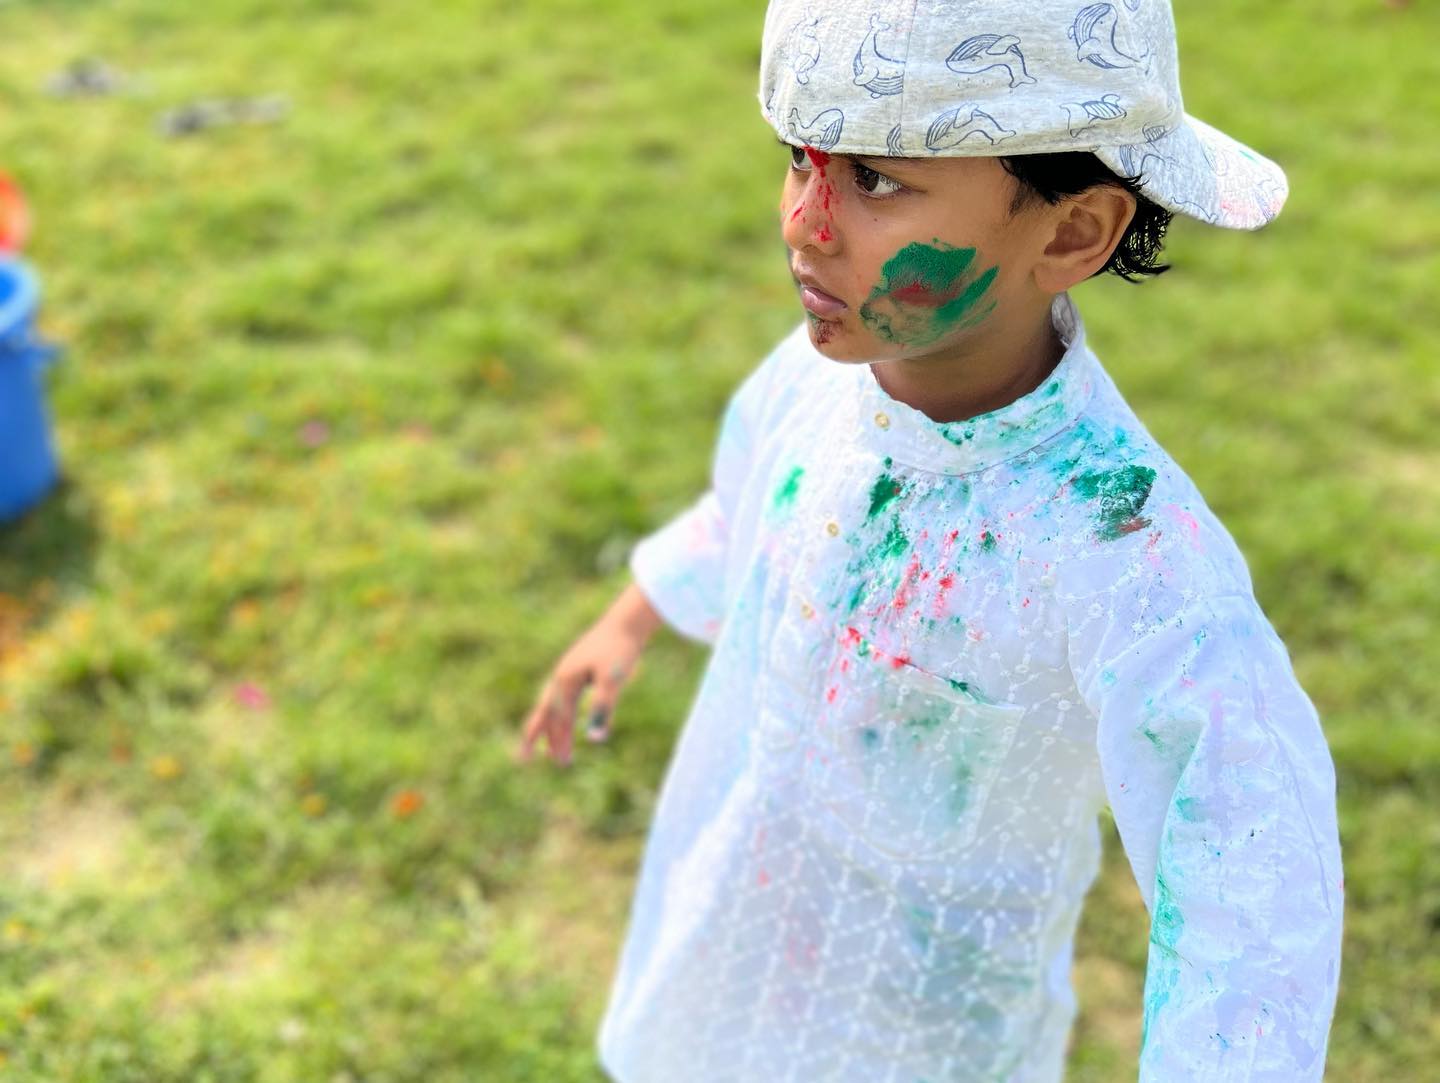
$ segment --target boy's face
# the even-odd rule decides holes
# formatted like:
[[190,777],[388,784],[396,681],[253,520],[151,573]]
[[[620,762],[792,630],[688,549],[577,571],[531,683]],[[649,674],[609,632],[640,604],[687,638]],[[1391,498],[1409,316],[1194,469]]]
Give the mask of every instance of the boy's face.
[[1037,297],[1029,272],[1055,225],[1042,213],[1012,215],[1009,209],[1018,184],[995,157],[894,158],[827,155],[812,148],[786,146],[791,158],[780,205],[782,234],[809,323],[811,342],[831,360],[879,361],[900,358],[953,358],[969,353],[967,346],[1005,336],[998,329],[1023,301],[1033,309]]

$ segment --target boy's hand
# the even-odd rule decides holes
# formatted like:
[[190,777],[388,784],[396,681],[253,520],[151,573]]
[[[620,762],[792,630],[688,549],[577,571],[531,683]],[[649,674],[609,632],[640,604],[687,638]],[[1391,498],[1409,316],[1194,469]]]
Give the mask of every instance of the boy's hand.
[[561,656],[542,686],[536,704],[525,721],[521,740],[515,750],[515,758],[522,763],[531,760],[535,743],[543,731],[551,759],[562,765],[571,762],[576,707],[587,686],[592,688],[585,730],[590,741],[602,741],[609,735],[614,707],[624,683],[633,675],[650,634],[659,623],[659,617],[633,584],[623,593],[613,606]]

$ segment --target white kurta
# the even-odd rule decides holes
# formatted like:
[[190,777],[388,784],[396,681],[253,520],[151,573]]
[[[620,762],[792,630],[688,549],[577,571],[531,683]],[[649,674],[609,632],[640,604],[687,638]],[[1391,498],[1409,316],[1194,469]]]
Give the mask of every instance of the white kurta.
[[1142,1083],[1320,1081],[1339,976],[1343,891],[1332,760],[1313,705],[1296,681],[1287,651],[1258,605],[1244,558],[1185,473],[1139,423],[1090,348],[1071,298],[1060,295],[1051,315],[1068,349],[1051,376],[1030,394],[979,418],[942,424],[886,394],[868,365],[835,363],[814,351],[802,322],[745,380],[727,406],[707,493],[636,546],[629,567],[666,622],[714,650],[664,779],[597,1048],[603,1065],[620,1083],[922,1083],[1056,1083],[1077,1003],[1070,982],[1074,928],[1099,864],[1098,810],[1108,801],[1152,923],[1143,1007]]

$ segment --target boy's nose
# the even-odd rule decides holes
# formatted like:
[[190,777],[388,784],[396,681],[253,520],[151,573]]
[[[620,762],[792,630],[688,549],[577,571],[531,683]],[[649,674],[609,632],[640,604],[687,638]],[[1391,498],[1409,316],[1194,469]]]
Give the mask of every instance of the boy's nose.
[[782,237],[791,249],[798,250],[810,247],[829,254],[839,247],[839,231],[836,221],[839,204],[838,195],[832,177],[825,175],[834,171],[833,165],[823,171],[819,166],[813,166],[806,175],[806,182],[790,204],[782,203]]

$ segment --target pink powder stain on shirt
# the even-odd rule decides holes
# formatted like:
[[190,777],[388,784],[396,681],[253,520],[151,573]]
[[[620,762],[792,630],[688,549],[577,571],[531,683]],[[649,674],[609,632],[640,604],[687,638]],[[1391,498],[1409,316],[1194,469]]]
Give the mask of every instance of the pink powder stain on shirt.
[[1150,567],[1161,574],[1163,579],[1167,574],[1169,570],[1159,554],[1158,548],[1162,536],[1160,531],[1149,531],[1144,551],[1146,560]]
[[[942,620],[946,613],[948,601],[947,595],[957,581],[952,573],[948,572],[937,580],[938,588],[931,609],[931,617]],[[942,540],[940,552],[937,559],[937,566],[943,568],[949,564],[952,549],[959,536],[959,529],[953,529]]]
[[912,551],[899,586],[891,603],[892,607],[897,610],[904,610],[910,603],[913,597],[913,589],[917,582],[921,568],[919,555],[918,551]]
[[810,968],[815,964],[817,955],[817,945],[811,941],[803,941],[798,937],[792,936],[786,939],[786,960],[793,968]]
[[1178,504],[1167,504],[1164,509],[1171,512],[1176,522],[1184,527],[1186,535],[1192,546],[1198,552],[1204,552],[1204,548],[1200,540],[1200,527],[1194,516]]
[[770,881],[770,877],[767,871],[763,868],[758,870],[756,881],[757,885],[763,887],[767,885]]

